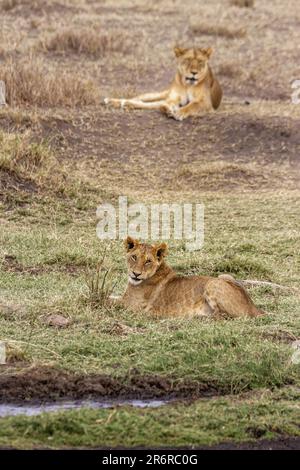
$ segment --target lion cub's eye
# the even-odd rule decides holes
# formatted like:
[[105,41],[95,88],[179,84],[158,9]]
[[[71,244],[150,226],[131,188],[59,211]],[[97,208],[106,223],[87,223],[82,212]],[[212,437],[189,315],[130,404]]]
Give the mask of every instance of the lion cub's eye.
[[131,258],[133,261],[136,261],[137,259],[136,255],[132,255]]
[[149,259],[148,259],[145,264],[148,265],[152,263],[153,262]]

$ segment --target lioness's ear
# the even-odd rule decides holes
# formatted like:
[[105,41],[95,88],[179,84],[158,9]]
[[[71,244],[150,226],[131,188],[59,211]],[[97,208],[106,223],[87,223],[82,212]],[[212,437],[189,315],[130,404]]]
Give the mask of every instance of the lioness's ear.
[[127,252],[128,252],[138,245],[139,241],[132,238],[133,237],[128,236],[124,241],[124,245]]
[[209,58],[211,55],[213,51],[214,50],[210,47],[207,48],[203,48],[202,47],[201,52],[204,54]]
[[186,52],[186,49],[181,47],[175,46],[174,48],[174,52],[176,57],[180,57],[182,55]]
[[160,244],[155,246],[156,251],[156,255],[158,259],[159,260],[160,260],[167,255],[168,248],[166,243],[162,243]]

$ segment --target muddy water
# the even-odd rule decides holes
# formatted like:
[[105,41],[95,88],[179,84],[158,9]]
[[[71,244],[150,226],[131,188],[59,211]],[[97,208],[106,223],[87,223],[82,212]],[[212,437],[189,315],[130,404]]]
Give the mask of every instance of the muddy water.
[[38,415],[45,412],[49,413],[63,410],[88,408],[93,409],[101,409],[112,408],[118,406],[131,406],[139,408],[156,408],[168,403],[168,400],[140,400],[122,400],[100,401],[84,400],[55,402],[39,404],[0,404],[0,417],[23,415],[32,416]]

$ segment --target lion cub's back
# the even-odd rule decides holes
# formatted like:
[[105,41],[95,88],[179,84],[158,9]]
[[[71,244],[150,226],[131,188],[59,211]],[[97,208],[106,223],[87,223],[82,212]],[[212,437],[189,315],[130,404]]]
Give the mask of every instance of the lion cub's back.
[[209,277],[203,276],[192,276],[186,277],[177,276],[170,280],[162,289],[159,296],[156,299],[155,303],[152,307],[155,312],[174,316],[181,315],[188,315],[205,303],[203,296],[204,289]]

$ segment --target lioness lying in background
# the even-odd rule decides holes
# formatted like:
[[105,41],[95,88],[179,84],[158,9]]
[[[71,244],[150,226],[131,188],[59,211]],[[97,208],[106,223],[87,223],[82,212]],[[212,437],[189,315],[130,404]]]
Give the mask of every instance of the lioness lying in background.
[[155,245],[141,243],[129,236],[125,242],[127,254],[128,280],[127,288],[120,302],[126,307],[138,311],[142,310],[158,316],[222,316],[233,317],[246,316],[255,317],[264,313],[255,306],[242,285],[229,275],[222,275],[217,278],[206,276],[179,276],[166,264],[165,259],[167,251],[167,245],[163,243]]
[[173,81],[169,88],[159,93],[149,93],[141,95],[131,99],[119,99],[105,98],[105,104],[111,104],[116,107],[126,107],[142,109],[158,109],[177,120],[182,120],[190,116],[194,116],[206,113],[219,107],[222,97],[222,90],[218,81],[214,76],[208,62],[212,52],[212,48],[186,48],[175,47],[174,51],[177,58],[177,72]]

